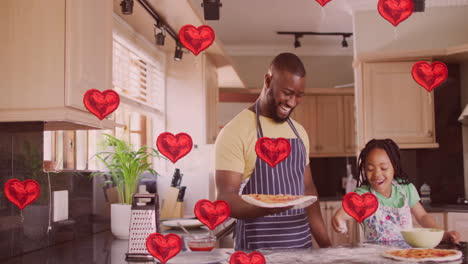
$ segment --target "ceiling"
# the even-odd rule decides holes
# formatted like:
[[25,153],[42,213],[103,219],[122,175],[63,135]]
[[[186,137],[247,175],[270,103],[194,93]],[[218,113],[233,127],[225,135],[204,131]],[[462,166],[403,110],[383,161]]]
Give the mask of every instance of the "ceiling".
[[[325,32],[353,32],[352,17],[346,0],[333,0],[322,8],[315,0],[221,0],[222,6],[220,10],[220,20],[216,21],[209,20],[205,22],[212,27],[230,55],[249,55],[270,53],[275,54],[278,49],[287,49],[294,50],[294,37],[290,35],[277,35],[276,31],[302,31]],[[342,36],[305,36],[300,39],[302,46],[295,50],[298,54],[305,51],[314,53],[323,52],[327,53],[352,55],[352,38],[347,39],[349,47],[344,49],[341,45]],[[202,0],[190,0],[192,5],[203,18]]]

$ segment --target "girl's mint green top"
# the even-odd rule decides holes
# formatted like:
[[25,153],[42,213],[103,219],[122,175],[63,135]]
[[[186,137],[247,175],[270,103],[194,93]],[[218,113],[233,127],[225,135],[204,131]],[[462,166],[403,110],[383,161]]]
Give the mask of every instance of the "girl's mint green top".
[[[400,184],[398,185],[392,184],[392,192],[390,197],[388,198],[375,191],[374,192],[378,199],[380,204],[391,207],[396,208],[400,208],[404,206],[404,198],[401,191],[404,193],[408,200],[408,203],[411,209],[418,202],[420,201],[420,197],[414,185],[411,183],[409,184]],[[370,192],[369,187],[370,186],[364,185],[353,190],[360,195],[367,192]]]

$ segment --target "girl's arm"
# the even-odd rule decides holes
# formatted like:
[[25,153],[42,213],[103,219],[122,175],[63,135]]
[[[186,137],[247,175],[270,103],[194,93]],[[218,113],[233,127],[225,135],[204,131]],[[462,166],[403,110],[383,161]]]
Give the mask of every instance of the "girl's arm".
[[[412,214],[413,214],[417,221],[422,227],[429,228],[433,228],[442,229],[435,221],[432,216],[428,214],[420,202],[417,202],[411,210]],[[460,236],[458,232],[456,231],[446,231],[443,236],[443,240],[455,243],[459,243],[460,241]]]
[[339,208],[341,209],[337,210],[332,219],[332,226],[335,231],[335,232],[342,233],[347,233],[347,228],[346,221],[352,218],[345,212],[343,208]]

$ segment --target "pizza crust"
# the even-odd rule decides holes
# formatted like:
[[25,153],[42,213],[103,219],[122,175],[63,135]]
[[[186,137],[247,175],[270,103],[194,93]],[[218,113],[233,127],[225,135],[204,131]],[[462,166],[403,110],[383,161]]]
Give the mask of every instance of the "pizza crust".
[[434,249],[423,249],[415,248],[413,249],[402,249],[386,251],[382,253],[382,256],[388,258],[401,261],[422,262],[428,261],[441,262],[451,261],[458,260],[462,258],[462,254],[460,251],[456,250],[440,249],[435,249],[439,251],[450,252],[456,253],[448,256],[436,257],[412,258],[410,257],[396,256],[392,254],[392,253],[400,251],[421,250],[426,251],[430,251]]
[[248,195],[242,195],[241,197],[242,199],[250,204],[260,207],[265,208],[281,208],[285,207],[294,206],[290,209],[299,209],[307,207],[314,203],[317,199],[317,196],[300,196],[300,198],[290,201],[278,203],[269,203],[260,201]]

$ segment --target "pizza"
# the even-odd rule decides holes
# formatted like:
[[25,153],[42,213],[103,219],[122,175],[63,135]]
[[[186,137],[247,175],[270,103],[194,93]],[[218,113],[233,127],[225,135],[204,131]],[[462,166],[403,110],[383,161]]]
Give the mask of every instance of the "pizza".
[[279,194],[275,195],[259,194],[246,194],[241,196],[243,200],[249,203],[260,207],[269,208],[277,208],[293,206],[292,209],[298,209],[306,207],[313,203],[317,200],[316,196],[293,195]]
[[410,261],[418,262],[427,261],[451,261],[460,259],[462,257],[462,253],[458,250],[440,249],[432,249],[414,248],[409,249],[404,249],[385,251],[382,255],[385,257],[397,260]]

